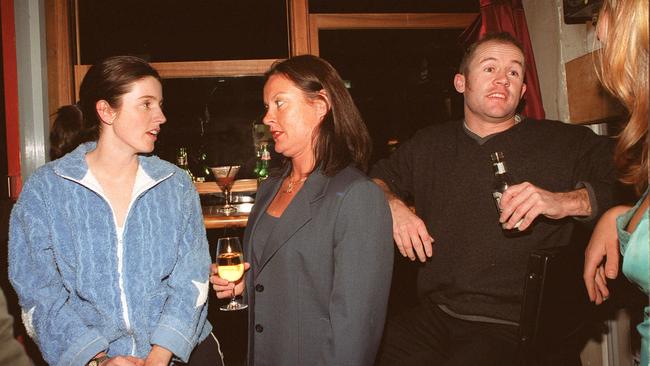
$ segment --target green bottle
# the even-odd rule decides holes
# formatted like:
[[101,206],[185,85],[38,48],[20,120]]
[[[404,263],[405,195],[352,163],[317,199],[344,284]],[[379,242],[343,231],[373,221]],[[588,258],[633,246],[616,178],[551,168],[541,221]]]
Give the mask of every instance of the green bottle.
[[262,144],[261,148],[261,152],[260,163],[259,168],[257,172],[258,181],[260,182],[264,180],[268,177],[269,173],[269,165],[271,158],[270,153],[268,150],[268,144]]
[[259,176],[259,172],[262,165],[262,159],[261,161],[262,151],[262,147],[260,144],[260,146],[256,148],[256,164],[253,172],[256,178],[257,177]]
[[211,172],[207,162],[207,153],[203,152],[202,152],[199,157],[198,164],[198,170],[196,176],[196,181],[199,182],[204,182],[210,180],[211,174]]

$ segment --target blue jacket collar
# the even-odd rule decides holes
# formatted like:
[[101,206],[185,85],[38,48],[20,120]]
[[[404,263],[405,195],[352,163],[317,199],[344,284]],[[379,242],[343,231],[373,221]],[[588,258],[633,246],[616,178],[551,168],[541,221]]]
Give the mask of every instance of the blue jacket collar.
[[[88,166],[85,159],[85,155],[96,148],[96,142],[88,142],[79,145],[76,149],[59,159],[52,162],[54,171],[58,175],[67,177],[79,181],[85,176],[88,170]],[[162,180],[175,172],[172,164],[165,164],[162,160],[155,156],[148,156],[139,155],[138,158],[140,166],[149,177],[156,181]]]

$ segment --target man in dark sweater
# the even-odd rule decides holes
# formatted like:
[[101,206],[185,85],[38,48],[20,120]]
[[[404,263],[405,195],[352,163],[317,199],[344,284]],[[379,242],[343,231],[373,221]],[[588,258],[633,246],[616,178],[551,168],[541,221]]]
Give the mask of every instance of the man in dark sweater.
[[[454,81],[455,89],[464,95],[464,121],[452,121],[423,129],[386,160],[379,161],[370,174],[386,193],[392,211],[395,243],[402,255],[424,262],[418,273],[418,290],[422,297],[420,306],[388,324],[379,361],[381,365],[506,365],[514,362],[518,339],[517,334],[523,284],[529,254],[534,249],[568,245],[575,225],[591,222],[612,204],[615,175],[608,142],[585,127],[565,124],[556,121],[523,119],[514,112],[526,89],[523,78],[525,66],[523,50],[517,41],[507,34],[488,35],[468,48]],[[523,183],[510,186],[501,199],[501,215],[497,212],[492,195],[494,176],[490,156],[494,152],[503,152],[508,170]],[[501,227],[511,229],[519,222],[520,235],[507,237]],[[401,199],[411,199],[415,206],[416,216]],[[433,237],[436,243],[435,254],[432,248]]]

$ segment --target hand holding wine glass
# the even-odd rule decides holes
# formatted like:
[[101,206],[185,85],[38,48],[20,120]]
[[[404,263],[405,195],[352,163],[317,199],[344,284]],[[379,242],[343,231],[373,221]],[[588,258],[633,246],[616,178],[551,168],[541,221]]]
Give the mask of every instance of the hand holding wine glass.
[[[243,277],[239,280],[235,282],[231,282],[225,279],[221,278],[218,274],[218,265],[214,262],[211,267],[210,281],[215,292],[217,298],[220,299],[231,298],[233,295],[233,290],[236,297],[242,294],[245,288],[245,282]],[[244,261],[244,273],[246,273],[250,267],[250,263]]]
[[217,248],[217,257],[216,272],[217,276],[212,276],[211,280],[218,295],[231,288],[231,282],[233,284],[231,292],[231,301],[227,304],[221,307],[220,310],[227,311],[231,311],[245,309],[247,306],[236,301],[236,294],[243,292],[243,282],[241,281],[244,271],[250,266],[244,263],[242,248],[238,237],[227,237],[218,239]]

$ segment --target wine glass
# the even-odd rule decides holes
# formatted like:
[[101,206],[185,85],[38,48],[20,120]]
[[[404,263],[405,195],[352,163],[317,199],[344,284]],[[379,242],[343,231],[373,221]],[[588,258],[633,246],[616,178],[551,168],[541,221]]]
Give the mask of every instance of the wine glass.
[[[218,239],[216,257],[217,255],[218,276],[231,282],[236,282],[243,276],[244,270],[244,262],[242,248],[238,237],[224,237]],[[242,304],[236,301],[235,291],[233,290],[231,301],[227,304],[220,307],[220,310],[225,311],[234,311],[247,308],[247,304]]]
[[234,183],[237,174],[240,168],[240,165],[227,165],[225,166],[210,167],[211,170],[216,180],[217,185],[221,188],[225,198],[225,203],[223,207],[217,210],[225,215],[229,215],[237,211],[237,208],[231,204],[231,189]]

